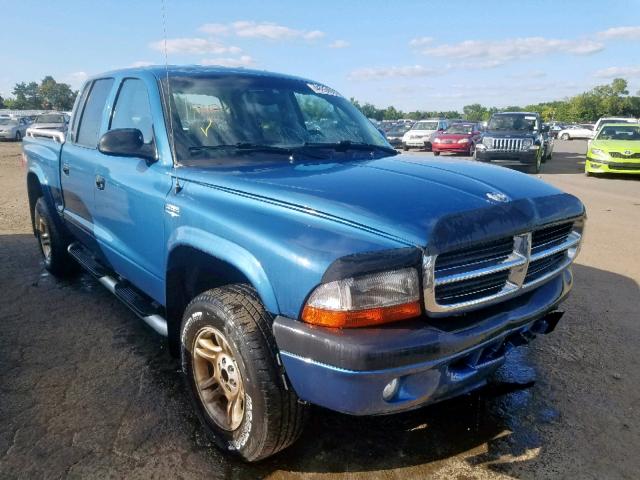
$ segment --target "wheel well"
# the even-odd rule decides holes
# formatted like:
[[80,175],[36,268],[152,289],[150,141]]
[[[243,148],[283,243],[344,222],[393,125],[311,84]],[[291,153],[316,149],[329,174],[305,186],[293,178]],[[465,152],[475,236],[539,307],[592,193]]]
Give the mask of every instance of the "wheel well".
[[39,197],[43,196],[42,188],[37,176],[31,171],[27,176],[27,184],[28,196],[30,211],[30,213],[32,228],[35,234],[34,217],[34,213],[35,205]]
[[190,301],[197,295],[210,289],[230,284],[239,283],[252,284],[249,280],[241,271],[231,264],[192,247],[182,246],[176,248],[170,253],[167,266],[166,287],[166,318],[168,326],[168,337],[171,354],[179,355],[180,328],[183,312]]

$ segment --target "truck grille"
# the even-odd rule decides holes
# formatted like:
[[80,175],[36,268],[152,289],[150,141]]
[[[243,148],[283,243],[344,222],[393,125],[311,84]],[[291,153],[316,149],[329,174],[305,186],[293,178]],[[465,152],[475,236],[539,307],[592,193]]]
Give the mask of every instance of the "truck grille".
[[532,231],[432,256],[425,256],[423,262],[425,304],[428,314],[435,316],[466,311],[481,307],[507,299],[540,285],[568,267],[576,256],[581,239],[583,220],[567,221],[544,226]]
[[524,145],[524,139],[518,138],[487,138],[487,143],[483,142],[489,149],[493,150],[504,151],[508,152],[525,150],[531,145],[528,141],[526,147]]
[[620,152],[608,152],[611,157],[613,158],[634,159],[640,159],[640,153],[633,153],[629,155],[626,155]]

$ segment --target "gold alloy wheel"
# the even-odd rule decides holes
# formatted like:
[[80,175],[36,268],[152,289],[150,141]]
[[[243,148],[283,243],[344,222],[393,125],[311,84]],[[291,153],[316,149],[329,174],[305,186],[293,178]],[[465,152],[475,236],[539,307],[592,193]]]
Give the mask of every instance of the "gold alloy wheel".
[[192,349],[193,374],[199,397],[208,414],[221,429],[232,431],[238,428],[244,417],[245,395],[243,383],[234,354],[223,334],[214,327],[204,327],[197,333]]
[[44,218],[40,214],[36,209],[35,214],[35,224],[37,235],[45,260],[49,260],[51,253],[51,243],[50,232],[47,224]]

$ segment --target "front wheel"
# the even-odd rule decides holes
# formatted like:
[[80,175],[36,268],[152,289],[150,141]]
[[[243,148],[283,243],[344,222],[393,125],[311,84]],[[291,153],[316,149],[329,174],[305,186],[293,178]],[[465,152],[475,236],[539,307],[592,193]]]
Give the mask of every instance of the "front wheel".
[[536,174],[540,173],[541,169],[541,155],[537,155],[536,158],[535,163],[529,166],[529,173]]
[[276,360],[276,345],[271,333],[271,318],[262,305],[255,291],[247,285],[239,284],[212,289],[197,296],[185,310],[181,331],[181,359],[183,376],[198,416],[215,443],[221,450],[235,453],[247,461],[257,461],[272,455],[292,444],[300,436],[306,415],[306,406],[300,402],[294,392],[285,386],[284,373]]
[[570,140],[570,137],[568,133],[565,133],[561,135],[561,139],[564,140]]
[[435,156],[439,156],[440,154],[440,152],[438,151],[434,151],[433,154]]

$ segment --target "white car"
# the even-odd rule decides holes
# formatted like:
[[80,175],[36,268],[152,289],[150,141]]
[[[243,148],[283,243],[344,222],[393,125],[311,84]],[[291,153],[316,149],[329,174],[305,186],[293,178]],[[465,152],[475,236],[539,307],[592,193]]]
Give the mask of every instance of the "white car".
[[605,123],[638,123],[639,121],[638,119],[631,117],[601,117],[596,123],[594,128],[594,132],[597,132],[601,126]]
[[585,139],[589,139],[593,138],[595,131],[594,126],[589,124],[583,124],[581,125],[577,125],[571,126],[565,129],[558,132],[557,137],[562,140]]
[[408,150],[411,148],[431,148],[431,136],[438,131],[442,131],[446,129],[448,125],[448,121],[441,119],[418,120],[404,135],[402,139],[402,145],[404,150]]

